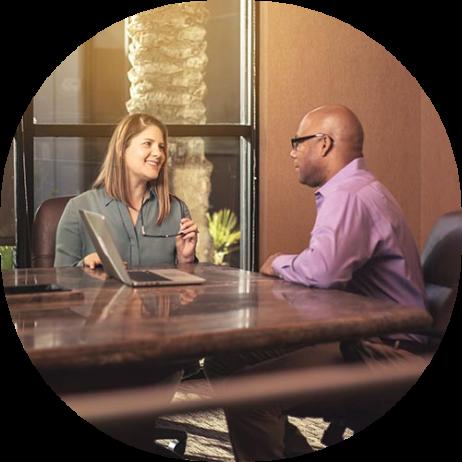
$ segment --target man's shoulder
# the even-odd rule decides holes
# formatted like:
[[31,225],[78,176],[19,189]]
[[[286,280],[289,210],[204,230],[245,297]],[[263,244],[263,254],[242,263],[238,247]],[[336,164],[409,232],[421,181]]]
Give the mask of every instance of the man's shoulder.
[[339,207],[351,209],[356,214],[365,213],[368,215],[376,217],[379,210],[381,214],[390,213],[390,210],[396,210],[397,206],[396,202],[388,189],[372,174],[368,175],[351,176],[340,184],[333,190],[329,192],[328,196],[325,198],[326,202],[331,203],[330,207]]
[[336,189],[339,194],[351,194],[361,198],[367,199],[368,198],[372,199],[389,195],[390,193],[386,186],[382,183],[369,171],[363,169],[359,174],[350,176],[340,183]]
[[341,197],[355,197],[363,195],[367,195],[370,187],[374,184],[379,183],[372,173],[366,171],[362,171],[361,173],[356,174],[346,177],[333,188],[330,190],[328,195],[337,199]]

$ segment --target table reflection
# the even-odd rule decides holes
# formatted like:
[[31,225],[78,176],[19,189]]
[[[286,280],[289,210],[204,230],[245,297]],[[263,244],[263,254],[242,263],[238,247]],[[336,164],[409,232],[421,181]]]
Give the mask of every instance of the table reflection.
[[54,310],[15,311],[12,316],[12,320],[16,331],[23,345],[26,350],[32,349],[36,350],[59,347],[69,343],[80,344],[80,332],[86,323],[86,319],[77,313],[73,312],[71,308],[60,309],[59,313]]
[[369,315],[374,316],[374,309],[378,314],[381,313],[389,307],[393,308],[394,302],[377,300],[377,304],[373,305],[373,298],[358,298],[357,295],[343,291],[318,289],[312,289],[308,290],[304,287],[300,285],[291,284],[284,281],[275,281],[271,290],[273,297],[277,300],[286,302],[290,307],[294,309],[293,315],[307,319],[317,320],[347,317],[351,317],[356,311],[358,315],[367,304],[367,309],[372,312]]
[[[242,319],[249,320],[250,305],[255,310],[257,295],[251,291],[247,284],[247,291],[242,290],[242,285],[238,285],[240,289],[237,293],[222,294],[221,290],[203,286],[182,286],[155,288],[133,288],[125,285],[115,289],[110,281],[108,281],[109,286],[103,285],[87,313],[87,324],[137,322],[149,321],[153,323],[169,320],[173,323],[180,323],[184,318],[202,315],[209,317],[225,317],[228,323],[234,317],[239,319],[237,325],[242,325]],[[84,307],[77,307],[73,309],[83,315]],[[246,315],[242,316],[244,310]]]
[[7,298],[12,318],[19,337],[32,361],[40,368],[58,374],[62,370],[66,371],[98,368],[103,365],[148,365],[164,361],[181,360],[218,352],[229,352],[255,348],[273,347],[290,343],[315,343],[423,328],[431,324],[431,316],[421,309],[394,304],[333,290],[316,290],[233,268],[200,264],[192,266],[191,271],[206,279],[206,283],[198,286],[171,286],[134,289],[106,276],[103,271],[94,271],[78,268],[40,269],[21,269],[2,273],[5,285],[20,285],[33,282],[38,284],[57,283],[82,293],[82,298],[78,300],[68,299],[63,296],[28,302],[12,297]]

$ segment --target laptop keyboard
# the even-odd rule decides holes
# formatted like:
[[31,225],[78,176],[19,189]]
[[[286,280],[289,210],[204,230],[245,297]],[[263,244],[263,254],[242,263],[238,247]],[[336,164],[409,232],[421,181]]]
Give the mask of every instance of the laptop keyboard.
[[128,271],[129,276],[130,276],[133,281],[141,282],[148,281],[169,281],[170,279],[159,275],[150,271]]

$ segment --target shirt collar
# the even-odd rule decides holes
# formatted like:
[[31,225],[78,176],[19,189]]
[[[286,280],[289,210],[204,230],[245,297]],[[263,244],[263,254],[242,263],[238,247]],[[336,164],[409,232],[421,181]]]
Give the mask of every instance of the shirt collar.
[[359,170],[366,170],[366,165],[365,160],[362,156],[353,160],[340,170],[321,187],[315,192],[315,197],[323,196],[325,197],[327,195],[346,179],[355,174]]
[[100,190],[103,200],[104,206],[106,207],[115,199],[108,195],[104,187],[101,187]]
[[155,187],[152,185],[151,185],[148,190],[149,192],[149,199],[147,200],[153,200],[157,198],[157,193],[156,195]]
[[[115,201],[115,199],[108,195],[104,187],[101,187],[100,189],[103,199],[104,206],[106,207],[113,201]],[[156,198],[156,194],[154,186],[149,187],[149,199],[147,200],[152,200]]]

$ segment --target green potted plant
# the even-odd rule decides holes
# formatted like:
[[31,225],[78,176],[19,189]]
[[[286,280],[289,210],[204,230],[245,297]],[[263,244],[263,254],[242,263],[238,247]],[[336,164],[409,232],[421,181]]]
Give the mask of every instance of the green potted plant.
[[240,231],[237,230],[237,218],[234,212],[229,209],[221,209],[211,215],[207,212],[208,226],[209,232],[212,240],[214,253],[213,254],[213,263],[217,265],[223,265],[225,264],[224,260],[225,256],[239,249],[239,245],[235,245],[240,241]]
[[13,269],[14,267],[14,246],[1,245],[0,248],[1,266],[1,270],[6,270]]

